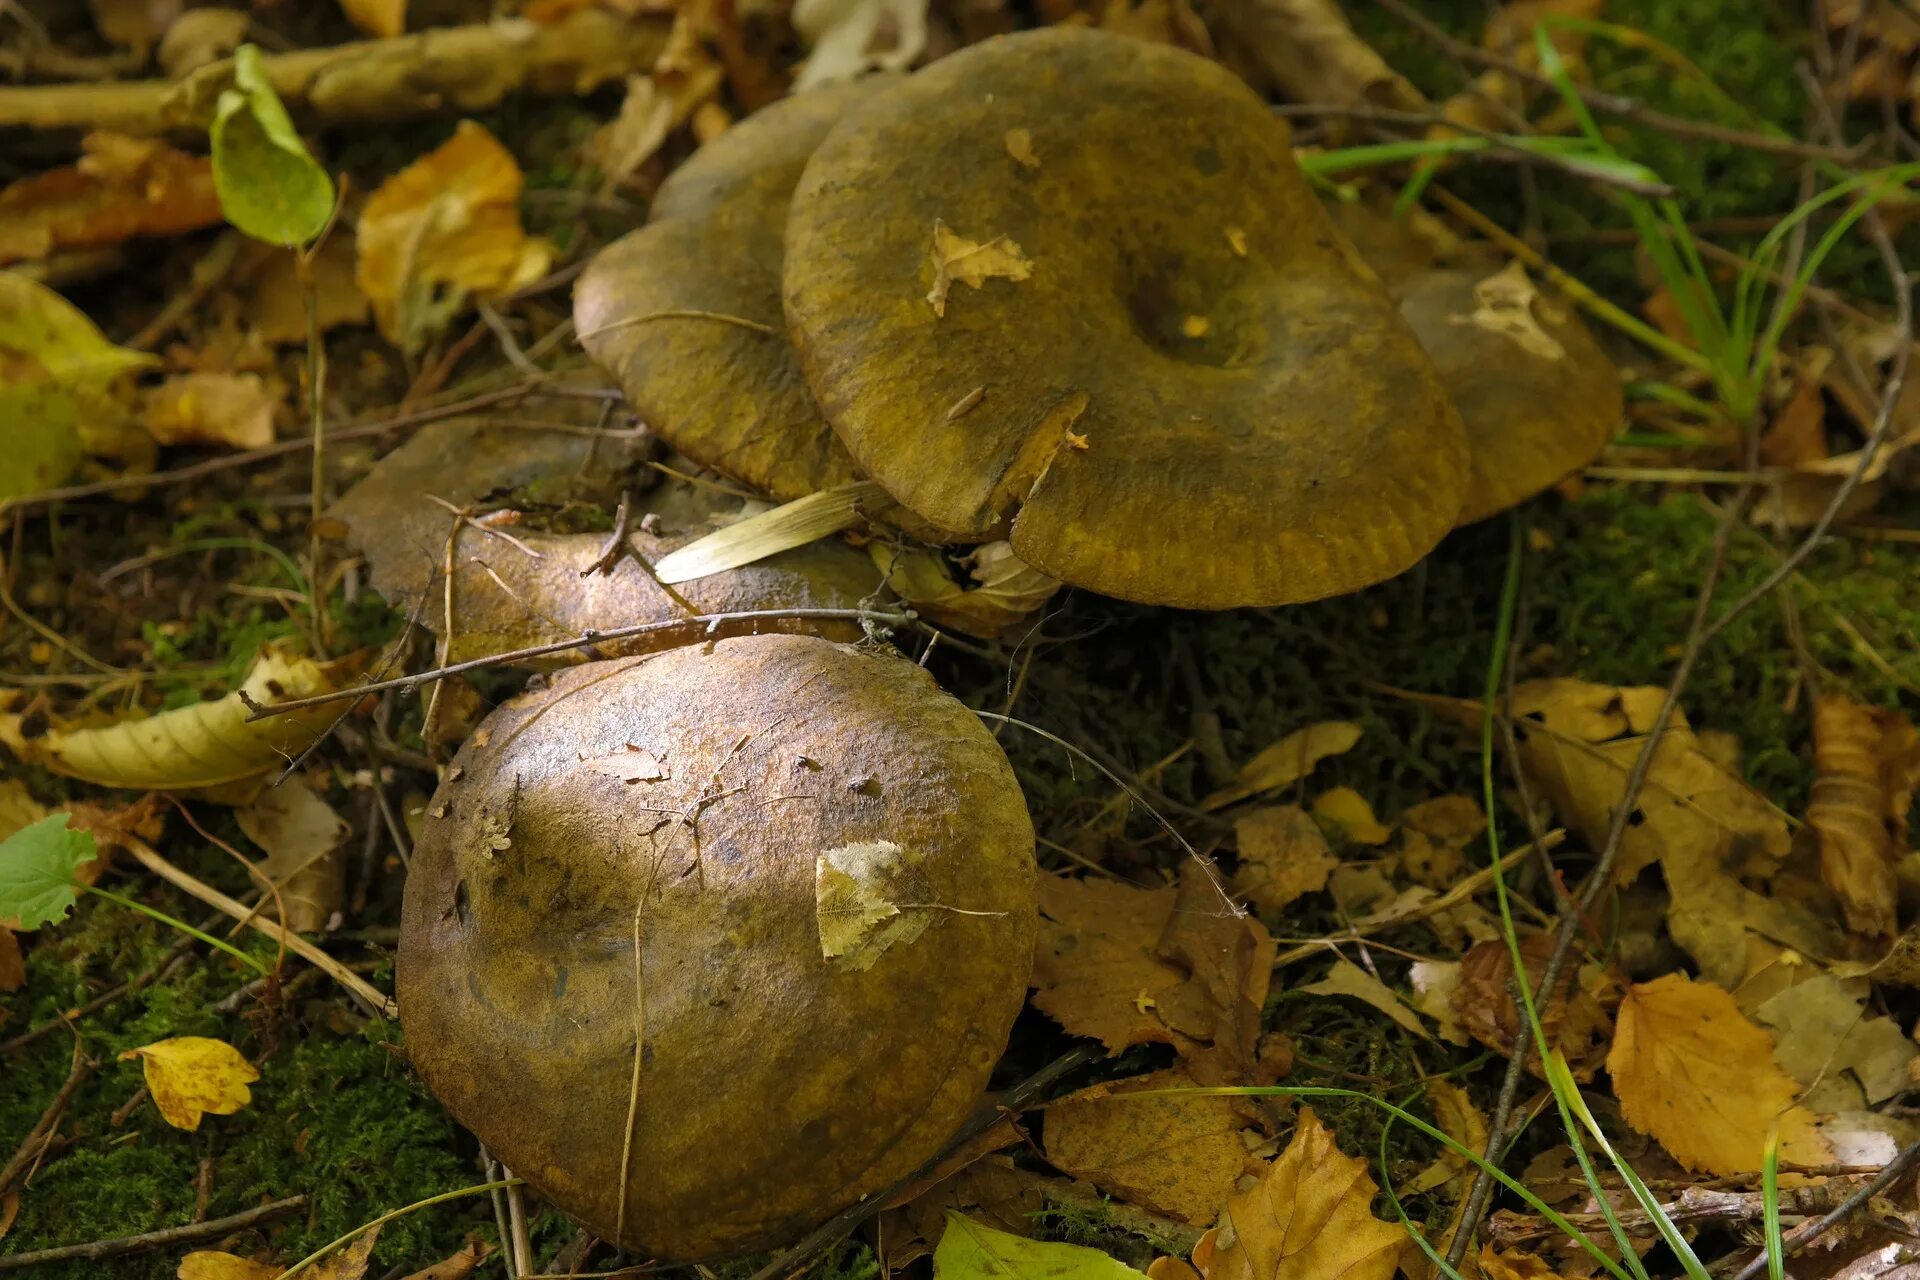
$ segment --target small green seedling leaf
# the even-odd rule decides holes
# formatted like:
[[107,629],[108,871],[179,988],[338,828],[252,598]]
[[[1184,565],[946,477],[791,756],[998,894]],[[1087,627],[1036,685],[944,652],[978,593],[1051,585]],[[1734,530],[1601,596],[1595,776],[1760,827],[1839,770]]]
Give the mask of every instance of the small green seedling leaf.
[[934,1280],[1144,1280],[1143,1274],[1098,1250],[1069,1244],[1035,1241],[986,1227],[950,1210],[934,1259]]
[[234,53],[234,86],[221,92],[210,132],[215,189],[228,221],[252,238],[283,246],[303,245],[320,234],[331,216],[335,198],[333,182],[305,147],[265,73],[258,50],[252,45],[242,45]]
[[96,858],[96,842],[89,832],[68,828],[69,814],[56,813],[29,825],[0,842],[0,919],[16,929],[31,930],[63,919],[76,901],[74,877],[78,867]]

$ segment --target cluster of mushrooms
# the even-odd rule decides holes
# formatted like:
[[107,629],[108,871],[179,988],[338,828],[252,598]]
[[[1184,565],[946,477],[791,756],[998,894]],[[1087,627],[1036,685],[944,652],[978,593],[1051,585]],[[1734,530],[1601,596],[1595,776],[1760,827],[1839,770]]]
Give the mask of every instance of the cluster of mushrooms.
[[[1189,608],[1281,605],[1351,591],[1406,570],[1451,529],[1545,488],[1596,454],[1620,414],[1618,378],[1576,320],[1508,271],[1446,264],[1365,208],[1323,208],[1266,103],[1212,61],[1085,28],[1056,28],[986,40],[917,72],[807,92],[763,110],[701,149],[661,187],[649,224],[602,252],[579,282],[575,313],[583,341],[651,431],[693,464],[778,503],[857,484],[870,543],[964,546],[1003,541],[1035,573],[1116,598]],[[1026,992],[1036,925],[1032,823],[1010,764],[978,719],[914,664],[818,634],[708,635],[693,629],[567,669],[488,714],[447,768],[410,866],[398,963],[398,998],[411,1059],[433,1092],[513,1171],[604,1238],[663,1260],[711,1261],[784,1244],[926,1163],[978,1105]],[[584,614],[565,591],[468,573],[454,531],[462,593],[503,589],[550,633],[647,621],[689,601],[626,565]],[[883,586],[871,561],[836,542],[868,575],[780,556],[724,601],[853,603]],[[485,431],[455,439],[443,428],[381,463],[421,483],[449,458],[485,455]],[[411,570],[368,555],[383,591],[423,591],[445,522],[405,543]],[[599,538],[575,533],[536,544],[570,583]],[[643,555],[672,549],[657,521],[632,535]],[[682,543],[708,518],[681,505]]]

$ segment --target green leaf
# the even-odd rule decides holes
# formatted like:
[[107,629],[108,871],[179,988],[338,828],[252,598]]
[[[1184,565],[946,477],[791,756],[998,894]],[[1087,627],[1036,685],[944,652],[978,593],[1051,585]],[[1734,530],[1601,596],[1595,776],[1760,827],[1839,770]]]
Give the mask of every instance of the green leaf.
[[945,1229],[934,1256],[934,1280],[1142,1280],[1142,1273],[1097,1250],[1069,1244],[1034,1241],[984,1226],[949,1210]]
[[0,843],[0,920],[19,930],[31,930],[63,919],[76,900],[74,876],[79,866],[96,858],[96,843],[90,832],[68,829],[69,814],[57,813],[24,827]]
[[242,45],[234,53],[234,87],[221,92],[210,132],[215,188],[228,221],[252,238],[289,247],[307,242],[320,234],[331,216],[335,199],[332,180],[308,152],[266,76],[258,50],[252,45]]

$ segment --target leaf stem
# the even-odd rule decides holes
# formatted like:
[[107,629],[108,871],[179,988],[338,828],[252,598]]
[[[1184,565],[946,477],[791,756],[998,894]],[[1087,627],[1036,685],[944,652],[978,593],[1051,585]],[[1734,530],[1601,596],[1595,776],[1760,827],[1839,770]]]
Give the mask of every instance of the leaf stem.
[[262,962],[224,940],[209,934],[186,922],[120,894],[91,885],[76,885],[75,887],[120,906],[134,910],[230,955],[264,976],[269,971]]

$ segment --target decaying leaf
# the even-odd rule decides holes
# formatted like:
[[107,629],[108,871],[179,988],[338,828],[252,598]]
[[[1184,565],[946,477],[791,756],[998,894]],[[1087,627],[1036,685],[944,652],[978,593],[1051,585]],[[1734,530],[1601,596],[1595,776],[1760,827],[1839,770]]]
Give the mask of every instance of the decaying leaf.
[[[1616,978],[1598,964],[1580,964],[1576,958],[1563,969],[1558,989],[1537,1006],[1546,1040],[1564,1055],[1577,1080],[1591,1080],[1601,1063],[1613,1033],[1611,1006],[1618,998],[1620,989]],[[1504,938],[1478,942],[1461,957],[1459,979],[1450,998],[1464,1028],[1479,1042],[1502,1055],[1510,1054],[1522,1025],[1513,1000],[1513,962]],[[1520,947],[1529,982],[1537,992],[1553,948],[1552,934],[1538,933],[1522,937]],[[1537,1054],[1529,1062],[1537,1075],[1541,1071]]]
[[1464,1045],[1471,1041],[1454,1003],[1461,981],[1461,965],[1460,961],[1420,960],[1412,963],[1408,971],[1408,982],[1414,992],[1410,1002],[1414,1010],[1435,1021],[1439,1037],[1451,1044]]
[[1772,1125],[1778,1122],[1783,1160],[1816,1166],[1830,1160],[1830,1151],[1815,1129],[1812,1115],[1796,1103],[1797,1083],[1773,1063],[1774,1037],[1746,1018],[1725,989],[1671,973],[1652,982],[1632,985],[1621,1002],[1614,1044],[1606,1062],[1627,1124],[1657,1140],[1688,1170],[1726,1176],[1757,1173],[1763,1162],[1763,1148]]
[[236,450],[257,449],[273,442],[276,398],[258,373],[201,373],[178,374],[144,393],[144,427],[161,444],[197,443],[222,445]]
[[1057,592],[1061,584],[1020,561],[1005,541],[983,544],[962,558],[975,585],[965,587],[951,576],[941,555],[932,549],[905,548],[877,540],[868,543],[868,551],[892,592],[920,614],[937,623],[988,640],[1031,618],[1032,614]]
[[934,1280],[1140,1280],[1142,1274],[1096,1249],[1063,1243],[1035,1241],[989,1228],[958,1213],[950,1212],[934,1258]]
[[83,155],[76,164],[21,179],[0,190],[0,262],[43,259],[55,251],[113,244],[135,237],[175,235],[218,224],[223,216],[214,188],[210,160],[176,150],[159,141],[95,131],[82,140]]
[[941,220],[935,219],[931,256],[933,272],[932,283],[927,299],[937,316],[944,316],[950,289],[956,281],[979,289],[991,278],[1017,282],[1031,278],[1034,264],[1011,239],[1003,235],[984,242],[973,241],[954,232]]
[[465,1280],[494,1253],[493,1246],[482,1240],[470,1236],[469,1243],[460,1250],[439,1262],[405,1276],[401,1280]]
[[794,92],[857,76],[871,69],[895,71],[906,69],[926,48],[928,0],[795,0],[790,21],[811,51],[799,71],[794,84]]
[[1268,1166],[1257,1185],[1228,1199],[1226,1213],[1232,1237],[1223,1226],[1204,1234],[1192,1255],[1193,1264],[1206,1280],[1388,1280],[1393,1276],[1404,1238],[1402,1229],[1373,1217],[1370,1204],[1377,1190],[1365,1160],[1345,1155],[1311,1109],[1302,1107],[1295,1132],[1285,1151]]
[[164,1120],[175,1128],[197,1131],[203,1114],[228,1115],[238,1112],[251,1101],[250,1083],[259,1080],[260,1074],[233,1046],[216,1039],[189,1036],[166,1039],[120,1053],[121,1061],[140,1059],[147,1087]]
[[1518,1251],[1501,1251],[1489,1243],[1483,1246],[1479,1255],[1480,1272],[1484,1280],[1563,1280],[1562,1273],[1534,1254]]
[[1829,693],[1818,696],[1813,711],[1815,777],[1807,810],[1807,821],[1819,835],[1821,878],[1840,900],[1853,931],[1886,938],[1897,932],[1895,862],[1907,852],[1907,816],[1920,774],[1920,738],[1910,720],[1900,712],[1864,706],[1841,694]]
[[1304,993],[1324,997],[1347,997],[1357,999],[1384,1014],[1397,1024],[1423,1039],[1431,1039],[1431,1034],[1414,1013],[1385,983],[1344,958],[1338,958],[1327,977],[1318,982],[1301,988]]
[[269,881],[279,889],[278,901],[286,906],[285,926],[301,933],[322,930],[343,902],[345,865],[339,854],[349,830],[346,823],[304,779],[293,779],[279,786],[265,789],[252,805],[235,812],[241,830],[268,855],[256,868],[255,882]]
[[1309,725],[1288,735],[1260,752],[1241,768],[1233,784],[1206,797],[1201,808],[1212,810],[1257,794],[1287,786],[1309,775],[1322,759],[1349,751],[1358,741],[1362,733],[1360,726],[1347,721],[1330,721]]
[[708,51],[699,29],[712,6],[691,3],[678,8],[665,47],[647,74],[629,77],[626,97],[616,118],[595,135],[591,149],[609,187],[629,177],[658,151],[673,129],[687,123],[704,104],[711,102],[724,83],[724,68]]
[[936,905],[930,901],[931,883],[918,867],[915,855],[894,842],[881,840],[858,842],[823,851],[816,858],[816,907],[822,956],[855,970],[866,971],[890,946],[910,944],[926,930]]
[[178,1280],[273,1280],[285,1269],[277,1264],[259,1262],[220,1251],[197,1250],[184,1255],[174,1273]]
[[1391,838],[1392,829],[1378,821],[1370,803],[1356,790],[1345,786],[1332,788],[1316,796],[1311,805],[1314,816],[1335,825],[1346,840],[1352,843],[1373,846],[1385,844]]
[[1443,796],[1408,807],[1400,818],[1402,869],[1411,881],[1441,891],[1456,882],[1465,869],[1465,850],[1485,833],[1487,822],[1479,804],[1467,796]]
[[1113,1101],[1125,1093],[1191,1087],[1195,1082],[1184,1069],[1174,1068],[1082,1090],[1048,1106],[1044,1134],[1047,1162],[1125,1202],[1199,1227],[1211,1224],[1240,1177],[1254,1163],[1240,1134],[1247,1125],[1234,1098],[1213,1096],[1159,1097],[1134,1101]]
[[478,123],[463,119],[449,141],[391,177],[369,197],[358,222],[357,284],[372,304],[381,333],[404,350],[417,350],[472,298],[510,291],[541,276],[551,259],[552,246],[524,234],[517,206],[524,179],[512,155]]
[[368,35],[380,38],[394,38],[404,33],[406,25],[407,0],[340,0],[341,9],[353,24]]
[[1893,1018],[1869,1015],[1864,1006],[1865,984],[1857,980],[1847,983],[1824,972],[1780,991],[1759,1005],[1755,1019],[1775,1032],[1774,1061],[1810,1091],[1801,1101],[1814,1112],[1857,1110],[1880,1103],[1913,1087],[1910,1069],[1920,1058],[1920,1052]]
[[211,129],[213,182],[224,214],[233,225],[253,238],[281,246],[304,244],[319,235],[332,216],[335,196],[332,180],[308,152],[271,83],[255,46],[243,44],[233,52],[233,87],[221,91]]
[[1239,864],[1233,883],[1234,890],[1264,912],[1279,913],[1305,894],[1324,890],[1329,876],[1338,863],[1320,829],[1305,810],[1296,805],[1258,807],[1235,818],[1235,835]]
[[[1435,1080],[1429,1087],[1427,1098],[1435,1122],[1440,1129],[1461,1146],[1476,1153],[1485,1150],[1489,1134],[1487,1118],[1462,1088],[1446,1080]],[[1433,1163],[1397,1192],[1402,1195],[1423,1193],[1450,1183],[1458,1185],[1471,1179],[1475,1166],[1454,1147],[1443,1147]]]
[[333,691],[352,663],[321,664],[270,645],[262,652],[239,689],[221,699],[95,727],[55,726],[28,737],[29,724],[17,713],[0,714],[0,738],[22,761],[104,786],[143,790],[179,790],[234,782],[286,764],[341,714],[339,705],[326,705],[252,722],[250,703],[260,707]]

